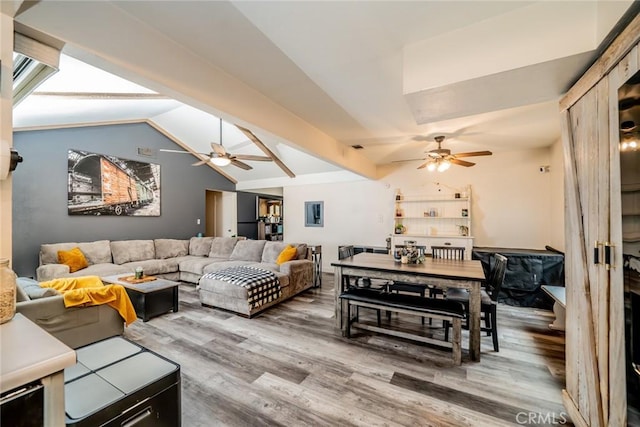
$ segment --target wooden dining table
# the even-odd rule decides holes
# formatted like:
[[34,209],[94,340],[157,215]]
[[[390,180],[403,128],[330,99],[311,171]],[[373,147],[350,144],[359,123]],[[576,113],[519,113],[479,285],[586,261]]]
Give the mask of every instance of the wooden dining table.
[[395,261],[391,255],[385,254],[361,253],[332,263],[335,269],[335,310],[336,326],[341,329],[343,320],[342,303],[339,296],[345,290],[343,277],[364,277],[394,281],[400,281],[425,286],[435,286],[443,289],[452,288],[460,288],[469,290],[469,354],[472,361],[480,361],[481,307],[481,285],[486,279],[480,260],[453,260],[426,258],[424,262],[419,264],[403,264]]

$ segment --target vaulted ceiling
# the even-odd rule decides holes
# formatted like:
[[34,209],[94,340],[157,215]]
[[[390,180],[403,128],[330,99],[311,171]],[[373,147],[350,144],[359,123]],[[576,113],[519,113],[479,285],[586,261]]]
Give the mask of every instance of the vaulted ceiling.
[[[548,146],[559,138],[558,100],[595,58],[597,47],[632,2],[628,1],[521,1],[367,1],[349,2],[305,1],[254,1],[68,2],[23,2],[16,17],[19,29],[49,36],[64,43],[64,53],[163,95],[169,99],[142,100],[138,112],[98,107],[94,114],[85,114],[89,108],[50,108],[49,114],[27,114],[37,110],[26,101],[16,111],[15,127],[36,126],[65,122],[124,120],[143,114],[182,140],[195,151],[208,151],[208,143],[218,138],[217,116],[251,130],[299,176],[310,175],[319,180],[333,174],[337,179],[353,173],[370,178],[377,177],[377,166],[397,160],[424,157],[424,151],[435,148],[434,137],[443,134],[451,151],[502,150]],[[251,163],[255,170],[226,169],[244,187],[279,186],[291,181],[276,165]],[[234,152],[261,154],[241,135],[223,134]],[[108,87],[71,87],[59,91],[102,92]],[[356,144],[364,146],[361,151],[350,147]]]

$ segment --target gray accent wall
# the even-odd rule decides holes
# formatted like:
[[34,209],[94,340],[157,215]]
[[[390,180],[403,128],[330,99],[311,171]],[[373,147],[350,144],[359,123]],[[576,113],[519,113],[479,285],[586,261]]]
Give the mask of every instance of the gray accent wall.
[[[235,185],[207,166],[191,167],[197,159],[193,155],[157,152],[159,148],[182,149],[146,123],[136,123],[75,128],[18,132],[14,133],[14,147],[24,159],[13,173],[13,268],[20,276],[34,276],[38,261],[39,248],[42,243],[75,242],[84,242],[104,239],[111,240],[169,238],[187,239],[199,232],[205,233],[205,190],[235,191]],[[160,165],[161,204],[160,217],[67,215],[67,161],[69,149],[77,149]],[[154,149],[154,157],[138,156],[137,151],[138,147]],[[197,218],[201,220],[200,225],[196,224]]]

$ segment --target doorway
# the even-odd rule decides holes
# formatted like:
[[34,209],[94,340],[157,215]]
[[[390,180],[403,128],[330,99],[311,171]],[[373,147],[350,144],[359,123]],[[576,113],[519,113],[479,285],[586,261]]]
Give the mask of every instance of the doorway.
[[216,237],[227,237],[237,235],[237,208],[236,204],[237,196],[235,192],[222,191],[216,190],[206,190],[205,199],[205,236]]
[[624,300],[625,306],[625,345],[627,388],[627,415],[628,425],[640,425],[640,255],[640,96],[640,71],[619,89],[620,158],[623,267]]

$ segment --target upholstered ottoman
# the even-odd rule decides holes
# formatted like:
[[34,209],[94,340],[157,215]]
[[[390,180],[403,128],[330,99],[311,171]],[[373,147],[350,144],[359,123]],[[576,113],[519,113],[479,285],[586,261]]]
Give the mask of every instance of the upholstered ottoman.
[[[283,273],[243,266],[236,266],[205,274],[200,280],[197,288],[202,305],[228,310],[244,316],[250,317],[275,304],[283,299],[284,291],[289,283],[289,277]],[[259,272],[268,272],[274,275],[278,279],[279,285],[278,290],[266,287],[256,290],[231,282],[235,277],[227,276],[228,272],[240,272],[252,270]]]

